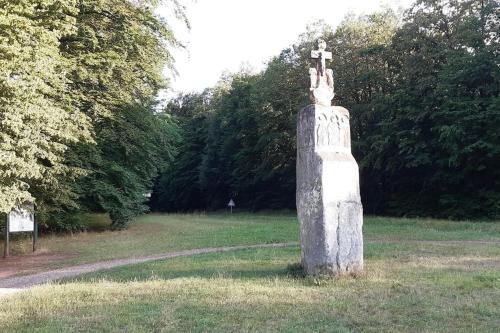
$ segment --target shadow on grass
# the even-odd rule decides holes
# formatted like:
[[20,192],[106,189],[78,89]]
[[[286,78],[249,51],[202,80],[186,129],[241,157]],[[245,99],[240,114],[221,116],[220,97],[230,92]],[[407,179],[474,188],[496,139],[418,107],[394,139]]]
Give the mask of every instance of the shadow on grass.
[[103,280],[117,282],[127,282],[132,281],[137,282],[155,280],[169,280],[187,278],[228,278],[238,280],[249,280],[264,279],[285,278],[300,279],[304,277],[304,274],[289,268],[289,266],[296,266],[291,264],[287,266],[274,268],[266,267],[259,269],[246,270],[244,269],[229,269],[225,268],[219,269],[196,268],[171,271],[166,272],[147,268],[141,269],[135,269],[132,271],[127,271],[123,268],[119,270],[115,270],[103,271],[99,273],[93,273],[80,277],[62,280],[63,283],[96,281]]
[[283,278],[298,279],[304,276],[298,263],[301,252],[298,247],[276,249],[240,250],[229,253],[223,253],[205,254],[187,257],[156,261],[133,265],[119,267],[107,270],[86,274],[76,278],[62,280],[62,282],[84,282],[102,280],[119,282],[136,281],[147,281],[153,279],[169,280],[183,278],[216,278],[220,277],[245,280]]
[[162,272],[149,271],[145,270],[137,271],[131,274],[122,271],[118,272],[103,272],[99,274],[90,274],[83,277],[60,281],[64,283],[93,283],[107,282],[120,283],[137,282],[160,281],[169,281],[177,279],[229,279],[235,281],[279,280],[283,281],[287,280],[305,286],[320,287],[325,286],[340,280],[344,282],[357,279],[363,275],[354,275],[350,274],[346,275],[332,276],[323,275],[319,276],[310,276],[306,275],[300,263],[292,263],[278,268],[274,268],[265,267],[261,269],[246,270],[240,269],[224,270],[212,269],[193,269],[180,271]]
[[355,279],[357,276],[306,276],[302,266],[299,262],[300,258],[300,249],[296,247],[278,249],[240,250],[233,253],[206,254],[189,257],[162,260],[140,264],[120,267],[98,272],[86,274],[76,278],[62,280],[63,283],[74,282],[93,282],[106,281],[122,283],[133,281],[138,282],[156,280],[168,280],[188,278],[210,279],[215,278],[223,278],[248,281],[265,279],[266,280],[282,279],[298,281],[306,285],[319,286],[339,278],[344,279]]

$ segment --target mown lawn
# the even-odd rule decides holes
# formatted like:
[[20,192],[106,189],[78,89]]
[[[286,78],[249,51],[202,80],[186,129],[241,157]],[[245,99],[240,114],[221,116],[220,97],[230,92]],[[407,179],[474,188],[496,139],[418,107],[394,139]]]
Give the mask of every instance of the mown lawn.
[[[112,259],[158,254],[166,252],[198,248],[294,241],[298,240],[298,227],[296,218],[291,214],[261,214],[257,215],[245,214],[172,214],[168,215],[151,214],[138,217],[126,231],[112,231],[103,229],[107,221],[106,217],[102,215],[89,216],[89,222],[95,231],[57,235],[46,235],[42,234],[39,240],[38,252],[44,256],[56,255],[56,260],[44,262],[37,270],[48,269]],[[13,255],[30,255],[31,244],[28,239],[12,244]]]
[[[42,235],[39,241],[39,253],[50,258],[52,254],[55,259],[45,261],[36,267],[32,271],[49,269],[84,263],[88,263],[111,259],[158,254],[171,251],[208,247],[298,241],[298,223],[295,214],[173,214],[167,215],[151,214],[137,218],[125,231],[102,231],[102,227],[106,220],[105,216],[90,216],[87,222],[95,229],[101,230],[80,233],[60,235]],[[482,222],[460,222],[426,219],[401,219],[377,217],[365,217],[364,236],[369,240],[389,243],[393,240],[400,242],[404,240],[485,240],[500,239],[500,223]],[[12,243],[12,254],[30,254],[30,242],[26,240]],[[32,261],[37,262],[35,257]]]
[[[91,274],[62,283],[36,287],[24,292],[0,299],[0,330],[7,332],[58,332],[74,331],[97,332],[232,332],[236,331],[331,332],[498,332],[500,327],[500,224],[405,219],[365,218],[365,273],[355,278],[319,279],[301,277],[295,268],[300,256],[298,245],[286,248],[243,250],[220,254],[210,254],[152,262]],[[87,260],[122,256],[127,253],[144,254],[181,248],[291,241],[297,240],[296,218],[292,215],[247,214],[243,215],[150,215],[140,218],[130,230],[117,233],[108,232],[73,236],[79,241],[72,246]],[[91,250],[82,245],[83,239],[90,240]],[[109,250],[113,253],[98,253]]]

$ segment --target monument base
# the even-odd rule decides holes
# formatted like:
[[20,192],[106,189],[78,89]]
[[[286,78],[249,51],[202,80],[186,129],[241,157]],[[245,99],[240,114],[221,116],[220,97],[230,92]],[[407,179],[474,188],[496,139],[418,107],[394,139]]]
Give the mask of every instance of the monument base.
[[298,216],[300,224],[300,234],[302,257],[302,264],[306,273],[313,275],[333,275],[360,272],[363,268],[363,240],[362,231],[363,217],[359,189],[359,175],[358,166],[351,153],[350,144],[349,113],[345,108],[334,106],[311,105],[299,111],[297,131],[297,191],[296,195]]

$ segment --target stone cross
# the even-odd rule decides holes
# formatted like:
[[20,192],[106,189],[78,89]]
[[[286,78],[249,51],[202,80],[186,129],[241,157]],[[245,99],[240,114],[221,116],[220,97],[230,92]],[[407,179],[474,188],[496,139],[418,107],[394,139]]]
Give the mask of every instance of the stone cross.
[[299,111],[297,128],[296,201],[300,232],[302,264],[306,273],[312,275],[324,275],[355,274],[363,271],[363,237],[362,233],[363,217],[363,209],[360,196],[358,166],[351,152],[351,143],[349,121],[349,111],[341,106],[332,106],[331,101],[334,96],[333,70],[325,68],[325,61],[332,58],[332,53],[325,51],[325,41],[318,40],[318,49],[311,52],[311,56],[315,61],[316,66],[309,69],[311,83],[310,96],[313,103]]
[[320,39],[318,42],[318,50],[311,50],[311,57],[315,62],[315,68],[310,68],[309,72],[310,76],[310,96],[313,103],[326,106],[330,106],[334,95],[334,89],[333,74],[332,70],[326,68],[326,60],[332,60],[332,52],[325,51],[326,47],[326,42]]
[[331,60],[332,58],[332,53],[330,52],[325,51],[326,47],[326,42],[320,39],[318,42],[318,50],[312,50],[311,53],[311,58],[316,60],[316,70],[318,75],[320,76],[324,76],[326,71],[326,65],[325,61],[327,60]]

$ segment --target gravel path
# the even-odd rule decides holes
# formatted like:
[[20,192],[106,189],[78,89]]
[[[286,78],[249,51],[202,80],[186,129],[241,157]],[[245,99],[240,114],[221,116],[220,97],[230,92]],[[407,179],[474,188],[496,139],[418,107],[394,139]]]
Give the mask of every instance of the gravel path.
[[30,275],[10,278],[0,280],[0,296],[15,292],[36,285],[54,281],[65,278],[71,278],[83,274],[112,268],[121,266],[141,263],[150,261],[201,254],[225,252],[244,249],[267,248],[275,248],[299,245],[295,242],[290,243],[279,243],[235,246],[227,247],[207,248],[179,251],[155,255],[122,259],[118,259],[88,264],[79,265]]

